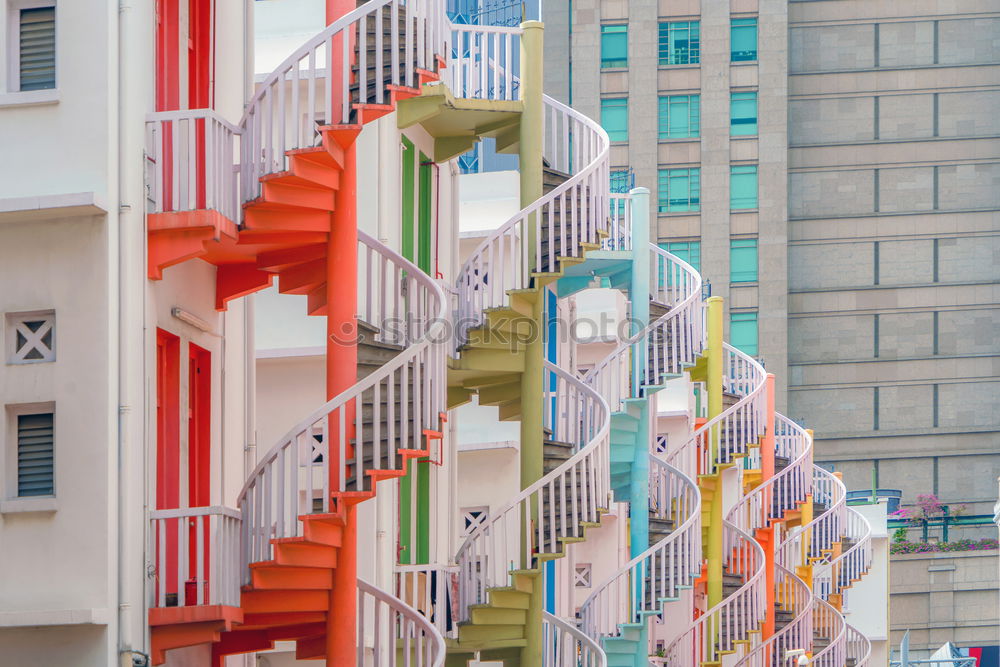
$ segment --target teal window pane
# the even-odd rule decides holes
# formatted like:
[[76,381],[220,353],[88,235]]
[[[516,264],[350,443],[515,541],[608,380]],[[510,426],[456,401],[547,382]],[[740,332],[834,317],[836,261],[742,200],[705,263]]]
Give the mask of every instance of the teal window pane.
[[700,271],[700,260],[701,254],[700,241],[680,241],[676,242],[668,242],[659,244],[661,248],[674,255],[680,259],[688,263],[697,270]]
[[700,95],[676,95],[674,96],[663,96],[659,98],[658,118],[659,122],[658,139],[697,138],[700,133]]
[[754,282],[758,281],[758,244],[757,239],[732,239],[731,244],[730,257],[731,283]]
[[660,169],[658,176],[658,212],[691,212],[700,210],[700,168],[690,169]]
[[660,65],[677,65],[696,64],[700,62],[700,24],[697,20],[690,22],[672,22],[659,24],[659,33],[658,48]]
[[[632,172],[628,169],[610,170],[610,193],[623,194],[628,193],[632,186]],[[625,211],[625,199],[614,199],[611,204],[611,208],[612,214],[623,215]]]
[[614,99],[601,99],[601,123],[612,141],[628,141],[628,102],[627,98],[616,98]]
[[731,93],[731,135],[756,135],[758,131],[757,119],[758,115],[757,96],[756,92]]
[[601,68],[627,68],[628,38],[626,25],[601,25]]
[[756,165],[731,166],[730,184],[731,210],[754,209],[758,208],[758,174]]
[[[692,265],[694,269],[700,271],[700,241],[681,241],[679,242],[668,242],[659,244],[660,247],[678,258]],[[672,282],[675,274],[665,267],[661,267],[658,281],[660,287]]]
[[757,61],[757,48],[758,34],[756,18],[732,19],[731,28],[731,62]]
[[758,312],[741,312],[739,313],[731,313],[730,322],[730,342],[733,346],[747,354],[753,356],[758,356]]

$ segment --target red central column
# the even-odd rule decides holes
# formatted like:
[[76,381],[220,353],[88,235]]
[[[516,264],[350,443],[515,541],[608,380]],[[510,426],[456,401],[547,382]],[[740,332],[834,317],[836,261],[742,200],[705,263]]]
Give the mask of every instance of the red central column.
[[[356,164],[355,146],[353,140],[344,151],[344,165],[332,215],[327,255],[327,395],[330,399],[357,383],[357,331],[356,318],[357,281]],[[355,505],[341,500],[340,505],[346,523],[335,569],[327,620],[326,647],[327,665],[340,667],[353,667],[356,660],[357,538]],[[339,461],[337,444],[331,441],[329,449],[331,490],[339,490],[344,461]],[[353,438],[355,428],[348,428],[347,439]],[[353,407],[346,406],[348,416],[355,414]]]
[[[328,242],[326,287],[327,311],[327,395],[329,400],[357,382],[357,335],[356,314],[357,284],[356,153],[353,137],[344,149],[344,164],[335,201],[335,210],[331,217],[331,230]],[[341,500],[340,507],[345,523],[331,590],[326,631],[326,664],[331,667],[356,667],[357,617],[357,533],[355,504]],[[334,117],[326,120],[330,124],[341,124],[343,116],[339,95],[346,64],[337,63],[335,55],[332,70],[329,74],[333,93],[332,106]],[[355,8],[357,0],[326,0],[326,19],[328,26]],[[338,490],[344,463],[334,454],[340,449],[331,441],[328,451],[331,458],[331,489]],[[341,53],[341,36],[334,40],[334,54]],[[350,423],[346,438],[353,439],[355,430]],[[352,405],[346,406],[348,416],[356,413]]]
[[[765,571],[766,609],[762,638],[767,639],[775,633],[775,528],[766,520],[775,500],[773,488],[766,488],[763,494],[764,498],[762,510],[764,513],[765,529],[758,532],[767,534],[763,545],[765,553]],[[768,373],[766,377],[766,397],[767,405],[765,435],[761,448],[762,484],[765,484],[775,476],[775,449],[776,445],[775,428],[775,374]]]

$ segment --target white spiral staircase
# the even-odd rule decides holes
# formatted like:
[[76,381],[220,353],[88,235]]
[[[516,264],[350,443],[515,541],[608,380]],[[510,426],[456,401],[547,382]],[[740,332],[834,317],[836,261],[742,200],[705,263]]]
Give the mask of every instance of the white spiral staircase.
[[[412,97],[447,64],[446,79],[455,97],[512,101],[519,85],[511,61],[517,29],[451,25],[436,0],[372,0],[339,19],[296,51],[259,86],[238,127],[203,109],[155,114],[149,118],[152,214],[211,209],[221,215],[181,230],[195,242],[185,254],[150,254],[150,274],[196,255],[218,266],[217,303],[257,290],[277,276],[281,291],[307,295],[311,314],[324,314],[327,285],[316,273],[321,232],[335,206],[346,157],[362,126]],[[399,349],[396,354],[303,420],[262,456],[239,494],[239,515],[222,507],[152,513],[152,548],[166,564],[165,545],[178,544],[176,582],[207,582],[169,594],[162,576],[153,607],[197,605],[239,607],[243,612],[203,628],[219,655],[267,648],[280,639],[296,639],[300,658],[320,656],[343,526],[342,506],[372,497],[380,480],[400,477],[414,458],[428,456],[447,405],[446,357],[450,351],[441,330],[451,308],[441,287],[412,263],[359,230],[357,319],[372,325],[412,313],[400,331],[367,330],[371,343]],[[701,279],[690,266],[651,244],[653,300],[668,308],[582,380],[546,363],[543,423],[547,439],[569,447],[569,457],[472,530],[457,552],[459,636],[467,628],[513,625],[532,574],[599,523],[612,498],[611,414],[698,361],[704,345]],[[872,556],[863,521],[826,512],[781,544],[776,598],[795,612],[792,621],[765,643],[753,640],[766,614],[764,553],[753,535],[816,490],[798,428],[780,417],[775,443],[792,464],[741,500],[723,526],[726,573],[739,582],[720,604],[702,614],[667,648],[668,664],[696,666],[742,646],[742,662],[755,663],[791,641],[804,641],[822,626],[830,643],[817,655],[833,666],[842,657],[865,663],[864,640],[836,614],[848,586],[865,572]],[[543,617],[545,667],[606,667],[601,641],[656,614],[699,574],[707,501],[719,491],[720,470],[755,455],[766,425],[765,374],[758,362],[726,345],[723,384],[736,403],[701,427],[665,460],[650,459],[652,518],[673,523],[673,530],[597,589],[581,609],[583,632],[552,616]],[[466,261],[457,280],[457,343],[466,347],[496,313],[523,314],[526,295],[561,277],[599,248],[626,249],[627,219],[609,210],[609,139],[597,122],[544,96],[544,164],[560,181],[491,234]],[[359,580],[357,609],[359,662],[439,667],[445,658],[441,629],[400,599]],[[815,566],[817,600],[806,594],[798,567]],[[154,663],[180,641],[166,628],[154,653]],[[214,544],[207,559],[188,540]],[[854,542],[838,551],[840,526]],[[176,234],[173,220],[149,233]],[[297,227],[281,228],[291,211]],[[288,607],[289,592],[300,606]]]

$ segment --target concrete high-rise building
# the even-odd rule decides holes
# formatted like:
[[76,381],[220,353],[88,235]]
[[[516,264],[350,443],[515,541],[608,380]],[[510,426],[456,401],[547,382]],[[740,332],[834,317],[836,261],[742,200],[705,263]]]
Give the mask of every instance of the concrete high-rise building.
[[1000,463],[1000,414],[993,408],[1000,397],[1000,296],[997,285],[1000,270],[1000,11],[987,0],[923,3],[759,0],[655,2],[651,0],[555,0],[545,3],[547,91],[602,122],[612,138],[612,176],[650,188],[657,210],[656,241],[702,270],[714,293],[727,299],[727,339],[760,358],[778,377],[778,405],[817,434],[817,459],[843,472],[848,488],[902,488],[904,505],[929,492],[974,514],[989,513]]
[[[727,340],[761,359],[778,378],[778,407],[816,433],[816,461],[842,473],[849,490],[882,487],[901,490],[904,507],[927,493],[977,516],[991,512],[1000,457],[1000,221],[1000,6],[986,0],[943,2],[735,0],[724,2],[631,0],[549,0],[541,10],[546,26],[546,90],[602,123],[611,136],[612,179],[649,188],[658,213],[653,240],[698,267],[727,305]],[[957,537],[987,537],[988,529],[966,528]]]

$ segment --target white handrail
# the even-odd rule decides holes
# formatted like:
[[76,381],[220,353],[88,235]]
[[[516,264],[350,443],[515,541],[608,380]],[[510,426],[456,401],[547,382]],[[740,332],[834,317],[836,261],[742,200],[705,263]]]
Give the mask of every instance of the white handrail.
[[770,667],[783,661],[786,651],[794,649],[811,648],[813,640],[813,597],[808,584],[791,571],[783,567],[779,564],[775,564],[774,574],[775,584],[775,599],[783,611],[790,611],[796,615],[789,623],[752,649],[735,663],[735,667]]
[[449,44],[449,57],[446,75],[452,94],[458,98],[466,98],[513,101],[518,98],[519,81],[514,73],[520,57],[520,37],[523,32],[520,27],[450,24],[448,28]]
[[581,628],[585,634],[594,639],[620,635],[621,623],[642,623],[647,613],[658,612],[665,599],[678,597],[682,588],[690,587],[701,569],[701,496],[696,483],[680,471],[650,454],[650,481],[651,517],[674,520],[677,527],[667,536],[636,557],[595,588],[580,607]]
[[828,562],[818,563],[814,569],[814,591],[823,599],[829,601],[831,595],[843,595],[849,587],[870,569],[872,560],[871,526],[865,518],[848,505],[844,525],[843,536],[854,542],[852,546]]
[[758,442],[764,432],[766,408],[766,372],[759,362],[728,344],[724,344],[723,379],[725,391],[741,397],[738,402],[697,429],[685,444],[670,454],[667,461],[691,477],[714,474],[720,465],[731,463],[735,458],[746,456],[752,444]]
[[[775,455],[789,458],[789,465],[740,498],[730,511],[726,518],[752,535],[757,529],[769,527],[774,521],[782,519],[787,511],[798,509],[812,491],[812,438],[807,431],[782,415],[775,414]],[[785,566],[794,567],[788,561],[784,561]]]
[[826,503],[827,509],[815,517],[808,523],[793,530],[778,548],[777,553],[778,560],[787,567],[792,568],[830,558],[830,551],[835,543],[841,540],[847,519],[846,488],[838,477],[818,466],[812,466],[812,478],[811,491],[814,503]]
[[[544,96],[544,156],[550,167],[570,176],[565,182],[521,210],[495,231],[473,251],[459,272],[457,283],[459,293],[458,306],[459,340],[464,341],[466,331],[484,322],[484,310],[505,305],[509,290],[529,288],[535,272],[555,272],[559,270],[559,257],[581,257],[580,243],[598,244],[608,225],[608,154],[610,142],[606,133],[598,123],[548,96]],[[543,249],[543,237],[546,233],[549,240]]]
[[870,640],[862,633],[849,624],[845,624],[846,626],[845,638],[846,647],[845,651],[846,657],[854,659],[854,667],[866,667],[869,661],[872,649]]
[[570,623],[548,612],[543,612],[542,641],[543,650],[542,667],[607,667],[607,657],[603,649],[594,641]]
[[608,238],[602,242],[602,250],[613,251],[626,251],[632,249],[632,196],[627,193],[617,193],[611,192],[609,196],[610,217]]
[[419,611],[433,623],[442,636],[457,638],[457,625],[453,622],[449,622],[452,613],[454,597],[452,583],[457,581],[458,567],[438,564],[397,564],[395,567],[396,595]]
[[721,659],[721,652],[733,650],[733,642],[747,638],[749,631],[759,629],[760,623],[764,620],[766,604],[764,554],[762,547],[749,535],[732,524],[723,521],[724,534],[723,547],[729,573],[742,575],[746,579],[740,588],[703,614],[669,644],[665,651],[665,664],[675,667],[697,667],[705,662],[715,662]]
[[818,667],[843,667],[846,663],[847,635],[847,625],[841,613],[834,607],[818,596],[814,596],[813,611],[814,637],[823,637],[829,641],[828,645],[813,655],[812,664]]
[[[581,538],[581,523],[599,523],[602,511],[610,505],[610,412],[606,401],[589,387],[559,367],[546,361],[545,369],[560,379],[554,399],[558,403],[560,389],[573,392],[584,405],[577,413],[582,420],[579,426],[570,426],[567,419],[558,419],[551,423],[553,441],[585,443],[567,461],[523,490],[510,502],[473,529],[462,544],[456,556],[459,569],[459,621],[468,620],[470,605],[486,603],[490,589],[508,585],[513,570],[533,568],[535,556],[540,553],[557,553],[563,549],[563,538]],[[563,436],[562,427],[571,428],[570,436]]]
[[446,656],[446,648],[443,636],[427,618],[405,602],[363,580],[358,578],[357,619],[357,665],[373,664],[382,667],[443,667]]
[[240,573],[237,566],[240,543],[240,513],[231,508],[219,506],[155,510],[150,512],[149,553],[153,554],[155,578],[150,607],[209,605],[240,606]]
[[685,366],[694,363],[703,349],[702,282],[700,274],[689,264],[649,242],[648,247],[651,257],[652,299],[671,308],[666,313],[652,322],[641,331],[624,341],[585,375],[585,381],[600,392],[616,410],[625,398],[642,396],[643,388],[661,383],[664,375],[682,373]]
[[[447,56],[446,33],[448,25],[443,3],[426,0],[370,0],[363,5],[339,18],[301,46],[264,79],[249,102],[240,124],[244,135],[241,155],[243,202],[259,197],[261,176],[286,170],[286,151],[317,145],[320,126],[350,123],[355,103],[387,104],[387,86],[414,88],[418,83],[418,71],[435,69],[435,58]],[[368,62],[370,46],[373,50],[372,62]],[[405,26],[399,25],[405,11]],[[389,34],[385,35],[385,25],[388,20]]]
[[147,157],[148,213],[158,213],[195,210],[216,210],[233,223],[239,223],[241,216],[238,193],[239,174],[236,162],[241,130],[210,109],[190,109],[186,110],[149,113],[146,117],[146,145]]
[[[272,558],[272,539],[300,535],[302,514],[330,511],[331,492],[367,492],[368,471],[381,469],[383,462],[391,469],[401,469],[403,450],[423,450],[424,429],[438,429],[440,414],[446,407],[446,333],[447,303],[442,288],[414,264],[359,230],[359,269],[368,275],[367,287],[359,297],[358,314],[372,320],[385,333],[394,330],[387,342],[403,345],[404,349],[380,368],[314,411],[286,434],[259,461],[237,498],[243,518],[243,573],[249,577],[248,564]],[[331,477],[330,451],[338,451],[339,470]]]

